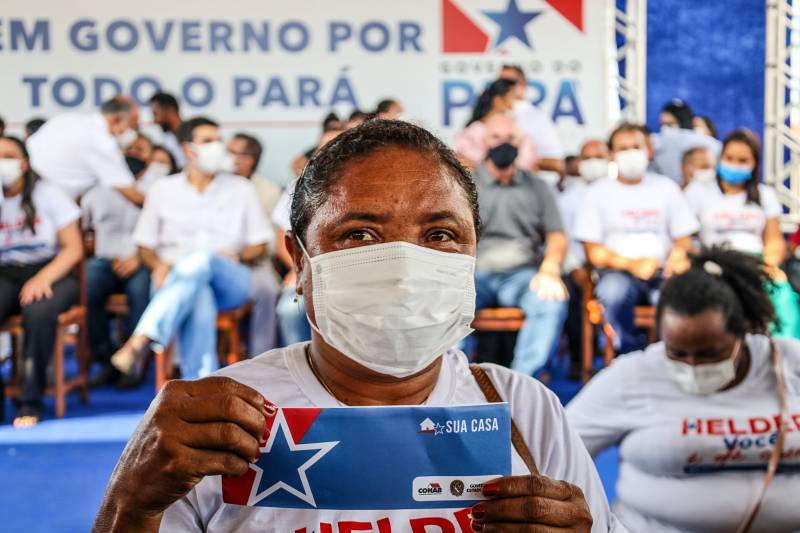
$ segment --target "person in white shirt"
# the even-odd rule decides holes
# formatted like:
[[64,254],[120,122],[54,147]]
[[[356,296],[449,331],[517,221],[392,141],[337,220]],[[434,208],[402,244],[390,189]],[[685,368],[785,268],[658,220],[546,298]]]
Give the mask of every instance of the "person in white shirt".
[[518,124],[523,131],[532,138],[538,157],[537,165],[539,170],[560,173],[564,171],[563,160],[564,154],[558,132],[554,123],[546,113],[537,107],[527,98],[528,88],[527,80],[523,70],[519,65],[503,65],[498,78],[515,82],[511,95],[514,100],[513,111]]
[[26,142],[30,154],[32,168],[43,180],[56,186],[76,200],[97,184],[116,189],[127,199],[137,205],[142,205],[145,196],[136,188],[134,178],[125,162],[123,151],[137,139],[139,108],[130,98],[118,96],[102,104],[99,113],[88,113],[70,112],[50,119],[34,134]]
[[518,449],[529,450],[540,474],[532,474],[519,452],[512,452],[512,476],[502,477],[483,488],[489,498],[472,508],[360,510],[317,510],[235,506],[222,503],[220,474],[242,475],[259,452],[267,417],[276,415],[274,406],[462,405],[487,403],[463,353],[449,348],[468,333],[474,314],[473,273],[479,220],[476,189],[469,173],[444,144],[422,128],[406,122],[374,120],[346,132],[312,158],[296,185],[291,217],[293,230],[286,239],[298,269],[298,290],[306,295],[305,307],[315,328],[311,342],[279,349],[224,369],[220,375],[195,382],[172,382],[161,392],[126,448],[111,479],[94,527],[103,532],[119,524],[143,533],[158,531],[324,531],[320,523],[368,522],[377,530],[411,531],[410,520],[427,517],[452,532],[468,519],[474,531],[562,530],[577,532],[623,531],[609,509],[598,475],[577,434],[566,422],[557,398],[534,379],[491,364],[479,366],[509,405],[524,442]]
[[163,92],[157,92],[149,100],[150,108],[153,118],[153,122],[160,127],[162,134],[160,143],[168,149],[172,154],[178,167],[183,168],[186,163],[186,159],[181,144],[178,139],[182,121],[180,114],[180,109],[178,100],[173,95]]
[[[736,531],[761,494],[765,472],[774,454],[780,459],[776,473],[748,532],[787,533],[799,531],[800,513],[797,496],[800,483],[800,343],[790,339],[771,340],[767,334],[775,313],[765,289],[769,271],[754,257],[714,247],[692,257],[690,270],[665,282],[657,310],[657,321],[662,341],[648,347],[645,351],[624,356],[593,378],[567,407],[567,415],[593,456],[614,445],[620,446],[620,465],[615,512],[629,530],[658,533]],[[787,424],[781,451],[778,430],[782,416]],[[777,366],[773,365],[772,341],[776,347]],[[785,387],[775,371],[781,371]]]
[[615,129],[609,139],[609,146],[618,171],[617,179],[600,179],[588,188],[579,209],[573,237],[584,243],[587,260],[601,274],[594,292],[605,310],[605,317],[616,333],[614,340],[616,351],[625,353],[644,346],[644,335],[635,329],[633,317],[634,307],[642,303],[651,303],[663,279],[687,267],[686,254],[692,244],[692,236],[699,228],[697,220],[677,184],[668,178],[646,172],[648,161],[646,130],[642,126],[625,123]]
[[577,164],[578,176],[566,176],[561,185],[561,190],[556,199],[569,242],[567,255],[562,266],[565,284],[569,292],[568,310],[564,328],[568,339],[571,360],[569,374],[571,378],[579,379],[581,369],[583,304],[582,289],[586,284],[585,254],[582,243],[574,237],[574,233],[580,205],[587,189],[594,181],[609,178],[609,152],[607,143],[599,139],[590,139],[581,146]]
[[[250,320],[249,347],[251,354],[259,354],[276,347],[276,304],[280,290],[280,280],[269,255],[252,270],[252,290],[253,308]],[[256,190],[260,204],[266,220],[270,221],[281,196],[282,192],[280,187],[266,178],[256,174],[263,150],[261,143],[253,136],[243,133],[236,133],[228,143],[228,150],[234,158],[234,173],[249,179]]]
[[693,183],[686,189],[686,197],[700,220],[700,241],[707,246],[725,244],[738,251],[761,256],[770,269],[776,290],[772,291],[773,303],[778,310],[779,324],[774,334],[800,338],[800,315],[796,296],[780,266],[785,260],[786,244],[780,228],[780,217],[783,211],[773,188],[760,182],[760,142],[753,132],[744,129],[734,131],[725,138],[716,180]]
[[713,152],[703,147],[694,147],[686,151],[682,157],[682,166],[681,171],[682,175],[681,188],[685,190],[693,181],[704,183],[716,181],[716,158]]
[[20,392],[17,415],[14,421],[14,427],[29,427],[36,424],[43,415],[42,395],[47,383],[46,370],[53,354],[58,315],[78,302],[79,284],[73,270],[84,256],[78,221],[81,213],[73,201],[60,190],[44,182],[39,182],[30,165],[28,154],[22,141],[12,137],[0,137],[0,181],[4,193],[0,209],[0,323],[15,314],[21,314],[24,335],[20,367]]
[[[97,185],[81,198],[83,230],[93,233],[93,254],[86,264],[88,327],[88,339],[93,361],[99,364],[99,371],[94,374],[91,385],[96,386],[115,383],[122,388],[138,385],[138,375],[131,378],[121,377],[109,361],[117,348],[112,340],[111,331],[111,319],[106,310],[107,301],[110,295],[120,293],[127,295],[128,313],[125,318],[125,326],[121,336],[127,338],[133,331],[150,299],[150,271],[142,262],[132,236],[142,209],[126,200],[117,190]],[[142,170],[136,179],[144,194],[147,180],[156,179],[151,170]]]
[[263,257],[274,237],[272,229],[265,220],[252,184],[244,178],[230,174],[232,160],[221,140],[218,124],[206,118],[198,117],[182,124],[181,136],[187,161],[187,168],[180,174],[158,180],[150,189],[133,236],[143,263],[151,269],[153,282],[157,289],[131,337],[111,359],[112,364],[124,374],[139,375],[151,345],[166,347],[177,335],[181,354],[181,370],[183,378],[192,379],[208,375],[218,367],[215,323],[218,310],[232,309],[243,305],[250,295],[251,285],[250,265]]

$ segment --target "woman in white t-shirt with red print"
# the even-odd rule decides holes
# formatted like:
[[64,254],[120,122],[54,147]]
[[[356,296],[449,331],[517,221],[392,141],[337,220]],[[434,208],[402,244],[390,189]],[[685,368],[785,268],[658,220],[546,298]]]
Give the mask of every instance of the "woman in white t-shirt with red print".
[[779,219],[782,209],[773,188],[760,182],[760,143],[755,134],[749,130],[741,129],[733,132],[725,138],[717,171],[717,180],[709,182],[692,182],[684,192],[701,223],[700,240],[704,246],[725,245],[740,252],[761,256],[769,268],[771,277],[776,283],[771,295],[779,320],[773,332],[777,336],[800,338],[800,314],[797,307],[797,298],[787,281],[787,277],[780,267],[785,258],[786,246],[780,227]]
[[0,137],[0,178],[2,182],[3,198],[0,207],[0,322],[15,314],[22,314],[24,336],[21,371],[21,391],[18,401],[18,411],[14,423],[15,427],[28,427],[36,424],[42,415],[42,396],[46,383],[46,369],[53,352],[58,315],[76,303],[79,295],[78,281],[71,273],[81,259],[83,252],[82,241],[78,223],[80,212],[76,204],[62,191],[39,180],[31,170],[25,145],[18,139],[11,137]]
[[[567,415],[593,456],[616,444],[620,450],[620,471],[614,512],[630,531],[658,533],[725,533],[737,531],[784,533],[800,531],[800,366],[800,342],[790,339],[771,340],[767,333],[776,314],[764,287],[770,278],[764,266],[754,256],[714,247],[691,258],[691,269],[666,281],[657,308],[657,323],[663,341],[621,358],[594,377],[567,407]],[[758,508],[754,507],[765,488],[765,473],[771,465],[777,470]],[[755,517],[748,530],[742,526],[753,512]],[[778,430],[783,419],[785,431]]]

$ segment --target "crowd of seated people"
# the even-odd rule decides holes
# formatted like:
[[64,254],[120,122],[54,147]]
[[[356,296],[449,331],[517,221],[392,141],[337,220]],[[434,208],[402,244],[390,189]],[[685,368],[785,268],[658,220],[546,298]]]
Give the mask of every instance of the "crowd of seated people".
[[[244,131],[223,140],[218,124],[208,117],[183,118],[177,98],[160,91],[149,100],[153,131],[140,128],[138,104],[121,94],[103,104],[96,113],[66,113],[47,120],[38,117],[25,124],[25,141],[9,136],[0,136],[0,176],[3,188],[0,236],[0,321],[21,313],[25,332],[15,424],[30,427],[44,416],[42,400],[57,314],[81,300],[76,269],[85,271],[88,340],[93,362],[92,385],[140,386],[151,352],[174,347],[179,374],[188,380],[206,376],[218,369],[216,314],[250,304],[245,353],[253,355],[310,338],[310,326],[298,293],[292,257],[285,247],[294,183],[282,187],[259,173],[264,148],[257,138]],[[554,123],[526,98],[527,82],[521,68],[507,64],[477,99],[469,121],[454,139],[453,148],[463,163],[471,169],[479,194],[483,227],[476,264],[477,308],[519,307],[525,316],[509,363],[515,370],[544,379],[566,335],[571,376],[579,373],[585,290],[591,291],[601,306],[616,354],[644,349],[647,337],[633,319],[636,306],[656,306],[663,282],[690,269],[690,254],[701,246],[722,246],[762,258],[769,269],[776,317],[771,326],[773,335],[800,338],[798,236],[787,244],[778,224],[782,210],[773,189],[761,182],[759,141],[752,132],[737,129],[719,142],[714,124],[677,99],[662,108],[660,133],[652,134],[643,124],[619,123],[607,138],[583,139],[575,155],[565,158]],[[348,116],[326,115],[317,142],[294,159],[290,169],[297,176],[317,151],[341,133],[370,120],[402,120],[407,110],[396,99],[384,99],[372,113],[355,110]],[[119,328],[106,309],[109,297],[126,296],[127,313]]]

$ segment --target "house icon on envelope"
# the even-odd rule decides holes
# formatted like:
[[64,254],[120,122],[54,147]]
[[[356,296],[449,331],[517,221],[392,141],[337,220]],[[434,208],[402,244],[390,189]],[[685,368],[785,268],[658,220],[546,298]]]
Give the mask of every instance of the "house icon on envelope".
[[435,423],[429,418],[427,418],[420,423],[420,433],[435,433]]

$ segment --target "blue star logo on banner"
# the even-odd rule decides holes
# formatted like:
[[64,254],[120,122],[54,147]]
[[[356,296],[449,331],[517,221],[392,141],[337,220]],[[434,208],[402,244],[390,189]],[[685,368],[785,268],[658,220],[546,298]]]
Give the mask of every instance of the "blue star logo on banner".
[[529,48],[533,49],[532,45],[529,41],[524,27],[531,21],[540,15],[542,11],[524,12],[520,11],[515,0],[509,0],[509,3],[505,11],[484,11],[483,13],[500,26],[500,32],[495,44],[495,48],[499,47],[501,44],[511,37],[515,37]]
[[282,489],[312,506],[316,507],[315,499],[305,472],[340,442],[309,443],[303,444],[295,443],[282,411],[279,411],[267,441],[262,449],[258,460],[252,467],[256,472],[250,506]]

